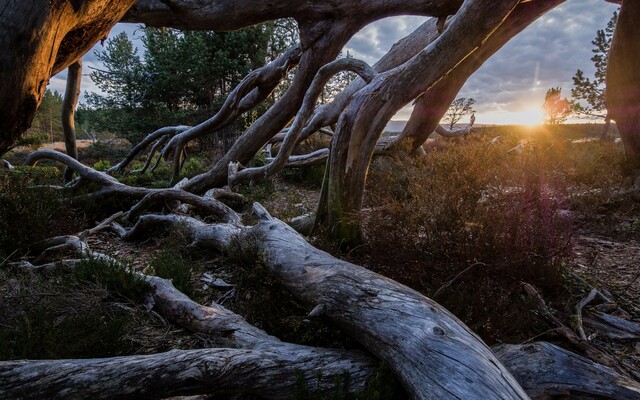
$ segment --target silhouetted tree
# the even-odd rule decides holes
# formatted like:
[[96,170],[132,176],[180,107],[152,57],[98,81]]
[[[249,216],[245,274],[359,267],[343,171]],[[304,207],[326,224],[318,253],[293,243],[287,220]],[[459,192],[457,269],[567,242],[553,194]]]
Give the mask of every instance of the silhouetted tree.
[[568,117],[571,113],[572,109],[570,101],[566,98],[561,97],[561,87],[556,87],[554,88],[550,88],[546,93],[543,108],[545,115],[545,122],[550,125],[562,124]]

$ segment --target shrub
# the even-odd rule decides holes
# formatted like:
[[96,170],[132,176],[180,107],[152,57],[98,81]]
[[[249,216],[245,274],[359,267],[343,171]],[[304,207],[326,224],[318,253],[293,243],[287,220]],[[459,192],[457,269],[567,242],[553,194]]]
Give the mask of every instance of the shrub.
[[50,237],[65,234],[70,234],[80,231],[84,225],[83,215],[77,210],[66,207],[61,207],[62,198],[59,191],[47,186],[54,181],[59,182],[60,177],[58,169],[50,167],[22,167],[10,172],[0,171],[0,264],[6,258],[12,255],[16,259],[26,255],[30,246],[35,243]]
[[100,171],[105,171],[110,168],[111,168],[111,164],[109,160],[101,160],[97,162],[93,165],[93,167],[94,169]]
[[179,254],[169,249],[160,252],[154,256],[150,263],[155,275],[167,279],[171,279],[174,286],[180,291],[191,298],[193,298],[195,292],[191,280],[191,269]]
[[132,349],[132,343],[126,338],[134,322],[126,309],[109,300],[110,296],[108,291],[95,283],[81,282],[71,274],[57,274],[53,277],[39,274],[25,274],[21,270],[17,275],[0,269],[0,293],[0,359],[14,359],[27,358],[38,359],[107,357],[128,354]]
[[[362,215],[367,241],[354,255],[362,262],[388,276],[433,296],[437,292],[436,300],[460,317],[487,340],[492,341],[512,328],[513,319],[505,319],[509,315],[527,315],[515,309],[526,307],[518,297],[520,281],[526,281],[548,290],[560,288],[564,262],[570,253],[572,232],[566,200],[567,180],[556,168],[556,156],[555,141],[542,137],[528,140],[522,153],[506,153],[515,142],[507,137],[502,143],[490,144],[484,140],[467,140],[447,141],[444,149],[431,151],[426,158],[403,160],[377,159],[372,166],[367,191],[366,206],[371,209]],[[532,325],[530,321],[522,321],[525,330]]]
[[115,298],[127,299],[131,301],[141,303],[145,295],[149,290],[149,284],[135,273],[132,266],[126,264],[106,261],[93,258],[85,259],[71,270],[72,275],[79,281],[84,281],[96,284],[107,291]]

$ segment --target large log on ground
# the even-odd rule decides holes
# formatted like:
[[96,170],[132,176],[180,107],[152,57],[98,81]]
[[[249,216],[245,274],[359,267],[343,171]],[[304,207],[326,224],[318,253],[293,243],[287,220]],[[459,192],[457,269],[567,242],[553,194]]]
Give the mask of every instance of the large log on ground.
[[[216,349],[178,350],[146,356],[135,356],[80,360],[9,361],[0,363],[0,399],[153,399],[164,398],[177,395],[214,394],[224,395],[253,394],[275,399],[292,398],[303,388],[310,391],[329,392],[336,390],[363,390],[361,383],[373,373],[368,357],[340,350],[330,351],[302,346],[284,345],[268,350]],[[353,386],[340,389],[340,382],[346,385],[346,379]]]
[[496,354],[502,362],[514,375],[518,381],[533,399],[565,398],[578,399],[625,399],[629,400],[640,399],[640,384],[619,374],[614,370],[544,341],[525,345],[501,345],[494,348]]
[[529,397],[481,339],[443,307],[419,293],[392,280],[361,267],[338,259],[308,244],[304,238],[283,222],[271,218],[261,206],[255,204],[254,209],[261,220],[256,226],[244,228],[228,224],[209,225],[188,217],[172,215],[144,215],[126,237],[135,238],[153,226],[180,224],[191,232],[195,244],[241,254],[245,257],[258,258],[300,299],[316,305],[313,315],[325,315],[337,323],[369,350],[388,363],[414,399],[523,399]]

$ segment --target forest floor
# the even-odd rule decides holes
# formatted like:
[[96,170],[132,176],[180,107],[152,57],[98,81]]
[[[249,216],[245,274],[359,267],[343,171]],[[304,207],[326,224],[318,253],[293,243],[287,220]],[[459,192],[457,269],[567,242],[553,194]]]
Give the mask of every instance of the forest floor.
[[[363,246],[345,251],[312,236],[309,241],[337,256],[379,272],[424,293],[452,311],[490,344],[548,340],[577,352],[562,338],[521,290],[524,281],[537,287],[553,314],[565,324],[575,330],[575,307],[594,287],[611,299],[626,320],[640,323],[640,192],[621,176],[617,159],[621,158],[620,145],[592,143],[571,144],[567,141],[540,139],[537,143],[520,137],[503,139],[503,144],[493,145],[492,137],[508,134],[496,128],[481,139],[439,143],[426,163],[383,160],[372,165],[363,215],[366,239]],[[137,270],[153,275],[170,266],[169,278],[181,283],[181,289],[202,304],[214,301],[244,316],[249,321],[283,340],[311,345],[348,348],[359,346],[328,321],[307,318],[311,307],[298,302],[261,266],[190,248],[179,230],[138,242],[125,242],[109,231],[98,232],[86,239],[94,252],[105,253],[131,264]],[[275,216],[285,221],[315,210],[318,201],[322,169],[284,171],[276,179],[239,188],[249,204],[258,200]],[[127,303],[128,309],[136,310],[136,329],[126,337],[135,344],[124,353],[149,353],[171,348],[205,347],[211,344],[208,338],[192,336],[156,315],[146,316],[145,310]],[[584,328],[591,344],[620,360],[627,369],[640,371],[640,338],[610,338],[592,318],[597,301],[584,308]],[[109,158],[111,165],[122,157],[122,149],[115,155],[111,146],[80,147],[88,166]],[[56,234],[77,233],[109,215],[110,211],[87,212],[84,220]],[[5,282],[0,279],[0,293],[14,293],[19,278],[11,278]],[[154,177],[132,178],[129,184],[159,180],[170,170],[167,166]],[[204,169],[211,161],[193,154],[191,164]],[[0,232],[15,223],[6,215],[0,219]],[[519,143],[524,153],[506,153]],[[0,256],[11,257],[12,250],[0,248]],[[51,353],[51,357],[72,357],[67,353]],[[531,192],[542,200],[531,203]],[[537,228],[535,218],[542,218],[542,224]]]

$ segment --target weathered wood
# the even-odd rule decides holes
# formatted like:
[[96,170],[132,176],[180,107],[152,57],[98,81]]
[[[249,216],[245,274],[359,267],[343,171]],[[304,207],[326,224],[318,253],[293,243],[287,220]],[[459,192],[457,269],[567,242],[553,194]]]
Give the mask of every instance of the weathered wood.
[[66,153],[77,160],[78,154],[76,143],[75,116],[75,110],[79,99],[82,74],[82,60],[77,60],[68,67],[68,73],[65,92],[62,107],[62,125],[63,129]]
[[279,172],[289,161],[290,156],[300,139],[304,134],[304,130],[307,123],[313,112],[315,104],[321,94],[324,87],[331,77],[342,71],[350,71],[356,73],[367,83],[371,81],[377,74],[368,64],[360,60],[349,58],[343,58],[332,62],[320,68],[305,95],[304,100],[298,113],[292,125],[288,130],[276,157],[266,165],[260,167],[248,168],[229,175],[229,185],[232,186],[244,181],[267,177]]
[[[636,169],[640,168],[640,56],[640,43],[638,39],[640,35],[640,1],[623,1],[621,7],[609,54],[606,81],[606,105],[608,116],[616,122],[627,156],[632,167]],[[635,171],[635,176],[639,175],[640,171]]]
[[188,217],[165,215],[144,215],[130,233],[129,238],[142,236],[146,230],[160,225],[171,226],[178,223],[190,232],[195,245],[242,253],[244,257],[251,255],[259,258],[299,299],[322,307],[324,315],[338,324],[373,353],[388,363],[414,399],[438,398],[527,398],[525,393],[484,343],[453,315],[436,303],[417,292],[373,272],[336,258],[311,246],[288,225],[269,216],[266,210],[257,205],[254,209],[262,222],[248,229],[226,224],[209,225]]
[[349,381],[349,386],[342,390],[349,392],[362,390],[366,378],[374,372],[367,357],[359,358],[357,353],[352,354],[344,351],[319,351],[313,348],[292,345],[265,350],[223,349],[178,350],[152,355],[79,360],[8,361],[0,362],[0,398],[9,399],[157,399],[181,395],[210,394],[227,395],[252,394],[275,399],[293,398],[302,387],[310,391],[329,392],[342,389],[335,383]]
[[99,40],[105,37],[111,28],[124,14],[136,0],[113,1],[103,0],[64,1],[26,1],[0,0],[0,48],[4,50],[0,54],[0,71],[2,71],[2,85],[0,85],[0,155],[10,148],[20,135],[30,127],[34,114],[40,104],[50,77],[64,69],[77,60]]
[[[387,123],[399,109],[422,94],[468,56],[482,46],[484,42],[510,14],[519,2],[515,0],[505,0],[489,2],[485,0],[467,0],[463,5],[440,36],[408,61],[400,66],[381,74],[354,96],[340,118],[332,144],[328,175],[326,201],[322,205],[327,209],[318,211],[318,221],[335,240],[348,244],[357,244],[362,238],[361,228],[355,216],[361,209],[367,172],[378,139]],[[423,65],[430,65],[427,70]]]
[[442,117],[466,81],[481,65],[501,48],[510,40],[545,13],[563,3],[566,0],[550,0],[548,1],[538,1],[520,2],[513,11],[487,39],[485,43],[453,68],[449,73],[422,94],[416,101],[410,118],[400,136],[399,142],[410,140],[414,151],[420,148],[438,125]]
[[587,359],[581,356],[549,343],[539,342],[525,345],[501,345],[494,347],[494,351],[500,360],[511,372],[529,395],[533,399],[567,398],[576,399],[625,399],[629,400],[640,399],[640,383],[618,374],[615,370]]
[[291,17],[303,22],[324,19],[339,19],[348,16],[355,18],[381,18],[390,14],[409,14],[431,16],[444,16],[453,14],[463,1],[459,0],[354,0],[337,2],[333,1],[294,2],[287,0],[278,0],[260,4],[250,0],[219,0],[213,3],[202,2],[197,0],[172,0],[168,1],[152,0],[139,0],[123,18],[124,22],[144,23],[151,26],[164,27],[168,26],[180,29],[235,30],[255,24],[280,18]]
[[127,156],[117,164],[107,170],[108,173],[112,173],[121,172],[136,158],[138,154],[144,151],[148,146],[164,137],[166,137],[178,134],[190,128],[190,126],[170,126],[161,128],[147,135],[141,142],[134,146]]
[[553,314],[536,288],[529,284],[523,283],[523,289],[528,296],[535,302],[540,311],[540,315],[551,325],[555,328],[557,332],[561,335],[573,346],[581,351],[591,359],[610,367],[614,368],[621,373],[627,374],[614,357],[605,353],[593,346],[587,340],[583,340],[572,330],[556,317]]
[[128,211],[126,217],[130,220],[134,220],[146,209],[154,204],[165,201],[178,201],[182,203],[191,205],[201,210],[205,211],[211,215],[217,217],[219,221],[231,223],[240,223],[240,216],[230,208],[221,202],[213,198],[209,198],[201,197],[185,191],[177,189],[166,189],[166,190],[151,192],[144,197]]
[[[270,398],[291,398],[302,389],[321,392],[335,390],[352,393],[364,389],[376,369],[376,361],[363,352],[317,348],[283,342],[247,322],[241,317],[215,302],[205,306],[195,302],[175,288],[170,280],[138,273],[151,287],[144,305],[155,309],[169,320],[193,332],[206,334],[219,345],[244,350],[228,349],[198,350],[187,352],[176,351],[148,356],[117,357],[108,359],[7,362],[0,362],[0,398],[162,398],[172,395],[211,394],[256,394]],[[37,258],[42,258],[45,253],[50,254],[59,246],[69,243],[71,252],[80,257],[96,257],[112,263],[119,262],[109,256],[91,251],[86,243],[75,236],[48,238],[33,249],[42,252]],[[24,261],[11,266],[32,270],[54,270],[62,267],[73,268],[83,260],[74,259],[53,263],[37,265]],[[341,380],[342,386],[336,387],[336,380]],[[102,223],[109,223],[111,217]]]

